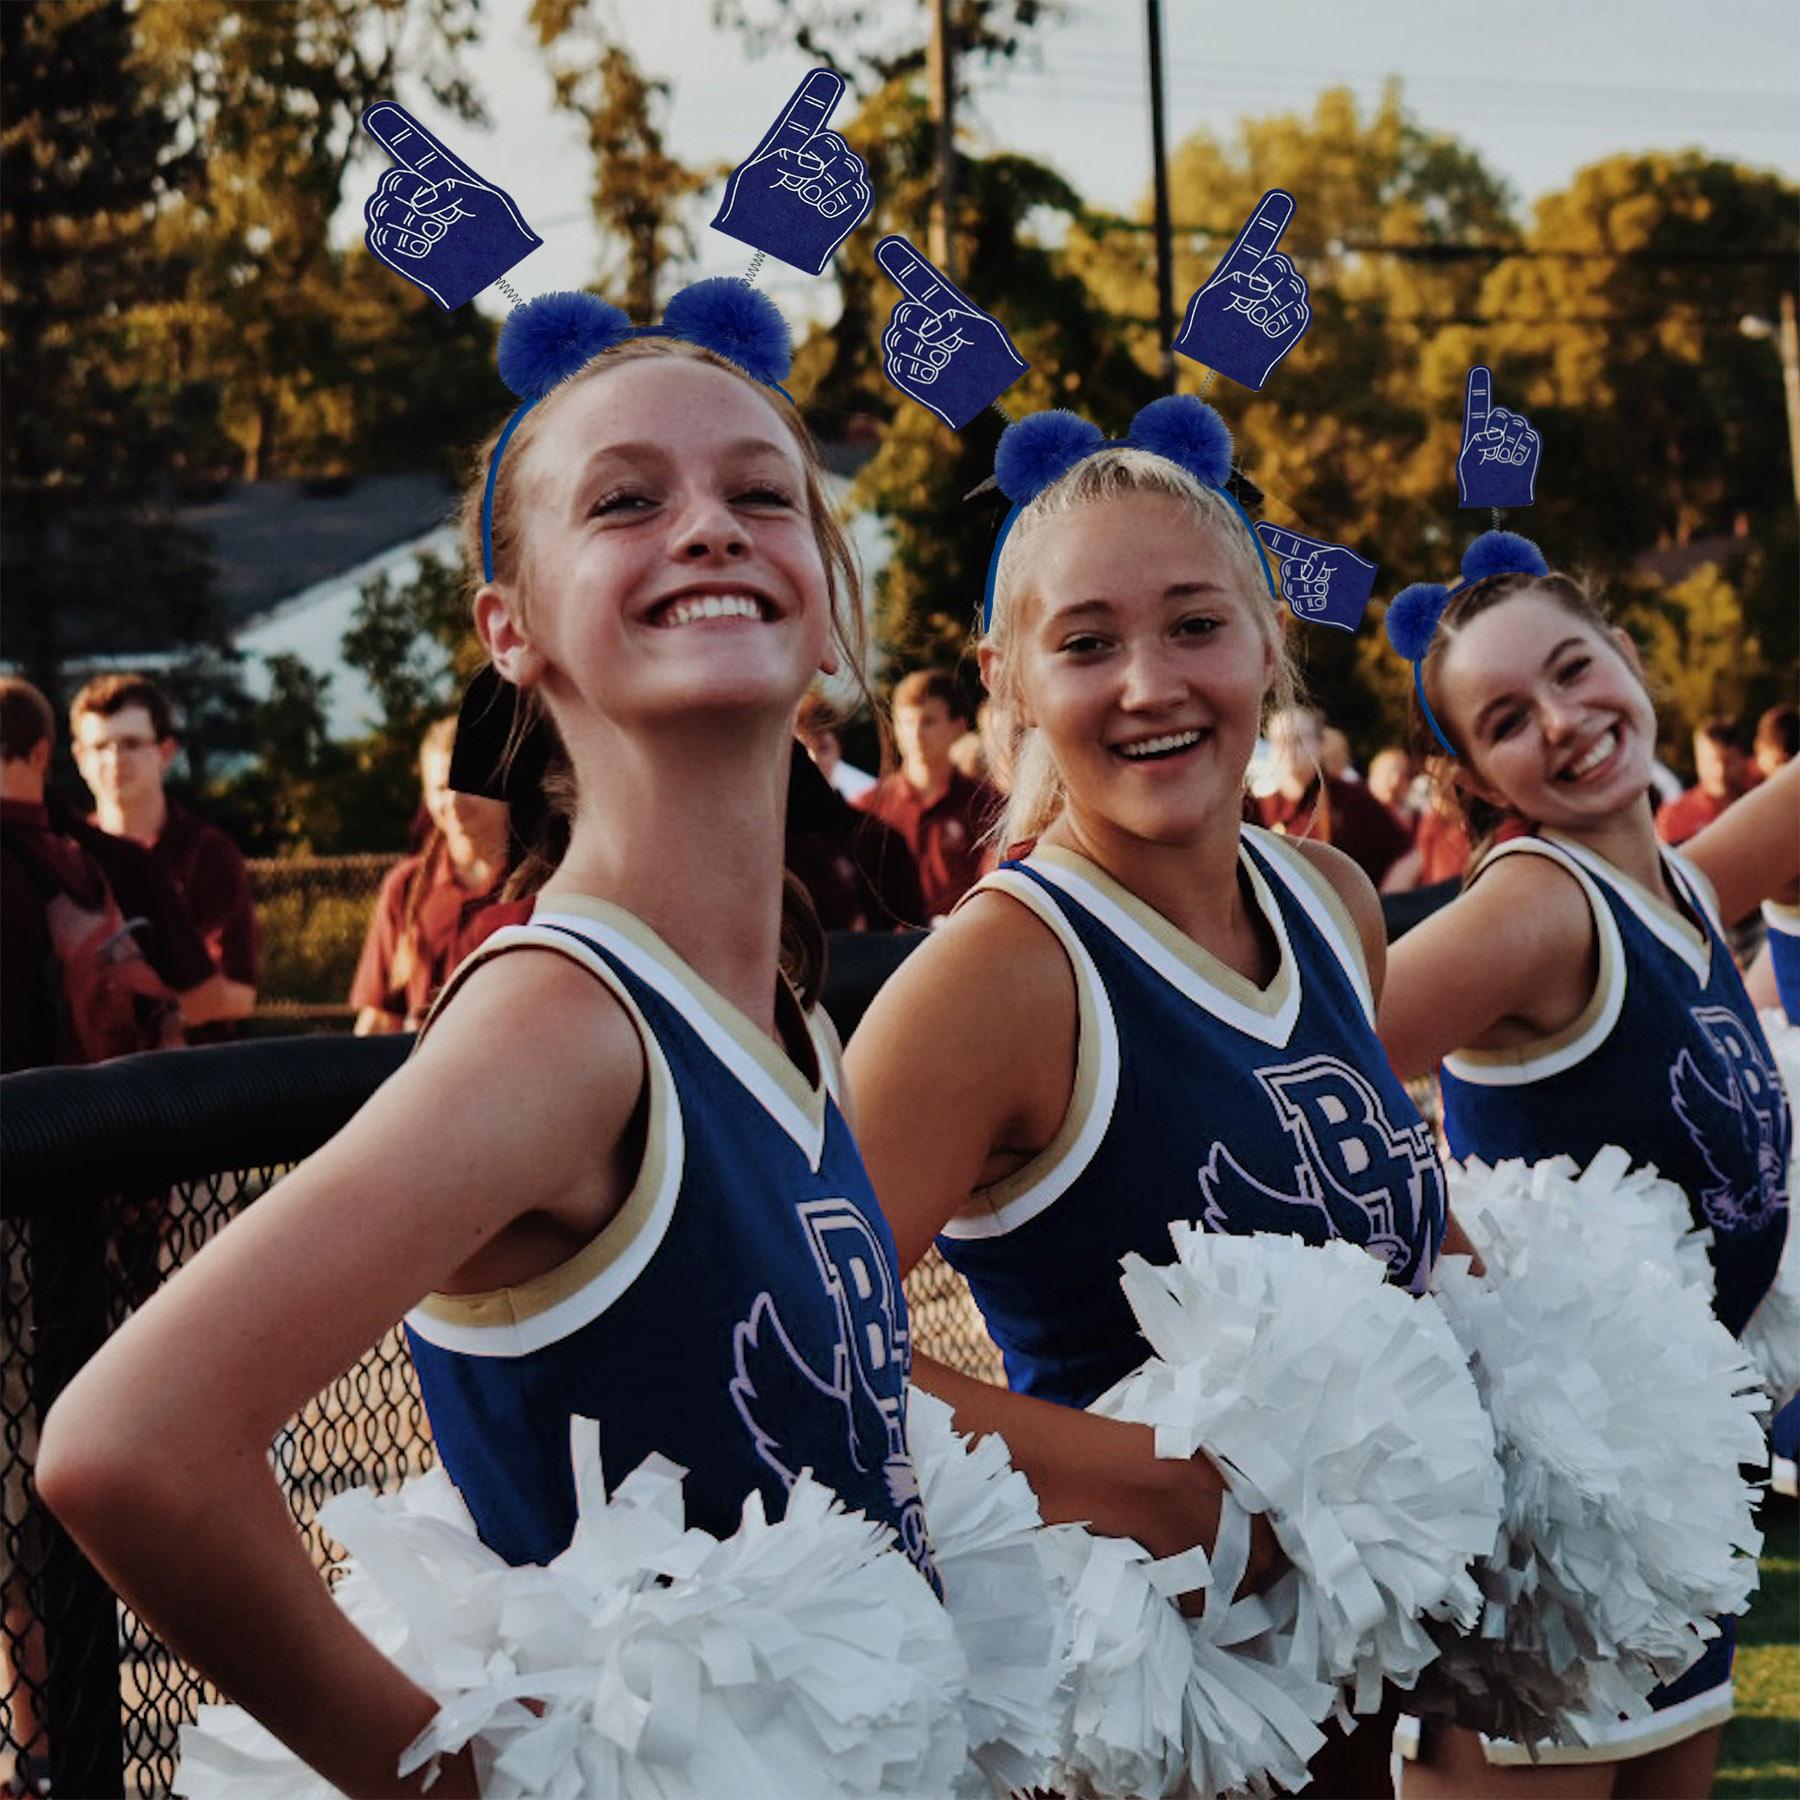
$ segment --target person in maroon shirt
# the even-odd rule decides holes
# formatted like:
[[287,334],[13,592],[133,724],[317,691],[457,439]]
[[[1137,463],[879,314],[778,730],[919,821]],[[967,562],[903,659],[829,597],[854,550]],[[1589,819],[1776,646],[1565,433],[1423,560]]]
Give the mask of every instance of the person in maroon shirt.
[[356,1035],[388,1033],[418,1027],[439,990],[463,957],[501,924],[519,922],[530,913],[530,902],[500,903],[495,895],[506,874],[509,810],[504,802],[454,791],[448,780],[457,721],[450,717],[433,723],[422,740],[419,763],[424,806],[432,827],[420,852],[402,860],[384,879],[350,990],[350,1003],[357,1008]]
[[1386,807],[1370,795],[1364,785],[1323,774],[1320,764],[1324,725],[1319,714],[1309,707],[1289,707],[1273,716],[1267,734],[1277,762],[1276,790],[1254,802],[1257,823],[1285,835],[1330,843],[1350,855],[1378,887],[1390,867],[1410,848],[1410,834]]
[[[171,876],[205,942],[214,968],[223,980],[226,1004],[220,1022],[245,1017],[253,1010],[261,971],[261,935],[245,860],[230,838],[166,796],[163,778],[179,749],[168,699],[141,674],[111,674],[86,683],[71,702],[70,723],[76,764],[97,805],[89,822],[113,837],[132,840],[152,851]],[[216,1022],[194,1036],[194,1041],[219,1041],[232,1035],[225,1024]]]
[[898,832],[871,814],[857,810],[832,783],[802,738],[797,746],[790,774],[784,857],[785,866],[805,887],[824,931],[885,932],[923,927],[929,920],[913,856]]
[[1658,809],[1655,820],[1656,833],[1666,844],[1679,845],[1710,824],[1757,781],[1757,771],[1746,755],[1734,721],[1721,715],[1704,721],[1694,733],[1693,744],[1697,783]]
[[1003,811],[1004,799],[992,784],[965,776],[951,761],[951,748],[968,728],[967,712],[953,677],[939,669],[908,674],[895,688],[892,701],[895,737],[901,754],[901,769],[883,778],[854,804],[899,832],[916,860],[928,916],[944,917],[995,860],[985,838]]
[[0,764],[0,821],[4,827],[4,849],[0,856],[0,1073],[50,1065],[58,1061],[58,1004],[51,967],[53,953],[44,899],[35,876],[46,875],[83,905],[97,906],[108,886],[126,920],[140,922],[134,934],[146,960],[181,1003],[182,1022],[190,1031],[221,1016],[229,1001],[200,936],[168,874],[148,851],[73,820],[45,791],[53,748],[54,712],[38,689],[17,678],[0,677],[0,727],[4,751]]

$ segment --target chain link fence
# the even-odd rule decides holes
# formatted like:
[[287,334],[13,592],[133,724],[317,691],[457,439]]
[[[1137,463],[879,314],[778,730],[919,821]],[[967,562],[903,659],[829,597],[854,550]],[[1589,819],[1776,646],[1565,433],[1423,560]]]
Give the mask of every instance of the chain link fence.
[[381,883],[401,858],[398,854],[253,859],[247,864],[264,943],[264,970],[254,1017],[256,1035],[324,1029],[347,1029],[356,1015],[347,998]]
[[[164,1280],[345,1120],[400,1060],[410,1039],[301,1039],[129,1057],[97,1069],[41,1071],[7,1078],[0,1130],[9,1204],[0,1232],[5,1274],[0,1330],[6,1361],[0,1403],[0,1548],[5,1562],[5,1615],[0,1637],[0,1761],[37,1757],[57,1795],[166,1795],[176,1774],[180,1725],[219,1696],[112,1593],[41,1505],[33,1485],[38,1421],[82,1364]],[[325,1500],[353,1485],[388,1490],[431,1466],[435,1455],[410,1359],[396,1329],[277,1433],[268,1452],[293,1517],[328,1580],[341,1554],[314,1522]],[[1000,1380],[999,1360],[961,1280],[933,1254],[907,1283],[918,1349],[973,1374]],[[208,1145],[235,1167],[201,1169]],[[129,1193],[116,1190],[121,1166],[140,1176]]]

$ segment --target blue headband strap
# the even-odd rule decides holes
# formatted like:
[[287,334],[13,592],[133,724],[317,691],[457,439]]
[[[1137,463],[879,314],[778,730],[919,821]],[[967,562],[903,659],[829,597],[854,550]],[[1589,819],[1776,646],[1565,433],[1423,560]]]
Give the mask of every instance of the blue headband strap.
[[1454,759],[1458,754],[1441,728],[1426,696],[1422,678],[1422,659],[1413,662],[1416,693],[1425,717],[1432,731],[1447,753]]

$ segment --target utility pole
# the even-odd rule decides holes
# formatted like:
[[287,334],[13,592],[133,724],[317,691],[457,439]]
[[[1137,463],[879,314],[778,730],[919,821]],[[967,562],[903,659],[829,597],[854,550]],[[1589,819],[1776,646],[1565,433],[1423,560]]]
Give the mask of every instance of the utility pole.
[[1165,144],[1162,29],[1160,0],[1146,0],[1146,19],[1150,97],[1159,337],[1164,385],[1172,394],[1176,386],[1172,276],[1172,233]]
[[944,273],[955,279],[953,222],[954,218],[954,50],[950,34],[949,0],[929,0],[931,26],[928,50],[928,74],[931,114],[936,130],[937,193],[929,222],[928,255]]
[[1779,296],[1778,346],[1782,364],[1790,450],[1790,459],[1797,501],[1800,505],[1800,326],[1797,322],[1795,295],[1785,289]]

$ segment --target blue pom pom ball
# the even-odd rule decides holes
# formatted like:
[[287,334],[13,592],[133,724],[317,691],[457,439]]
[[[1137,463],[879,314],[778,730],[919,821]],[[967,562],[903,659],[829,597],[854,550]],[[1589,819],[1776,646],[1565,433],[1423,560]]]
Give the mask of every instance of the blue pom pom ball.
[[1018,505],[1028,502],[1105,444],[1104,435],[1095,424],[1060,408],[1031,415],[1010,425],[1000,438],[995,457],[995,479],[1007,497]]
[[1450,590],[1441,583],[1415,583],[1401,590],[1388,605],[1385,620],[1387,635],[1397,653],[1406,660],[1415,662],[1423,657],[1450,596]]
[[1231,471],[1232,436],[1217,411],[1192,396],[1178,395],[1162,397],[1143,408],[1135,417],[1126,443],[1174,462],[1207,486],[1222,487]]
[[1469,546],[1462,563],[1462,572],[1465,583],[1472,583],[1492,575],[1515,572],[1541,576],[1548,574],[1548,564],[1536,543],[1518,534],[1496,530],[1481,534]]
[[514,311],[503,325],[498,347],[498,369],[504,383],[522,400],[537,400],[596,357],[631,335],[631,321],[622,309],[585,291],[562,291],[543,295]]
[[713,351],[764,384],[775,385],[785,380],[791,369],[792,350],[789,326],[771,299],[735,277],[714,277],[688,286],[675,295],[665,312],[662,330]]

